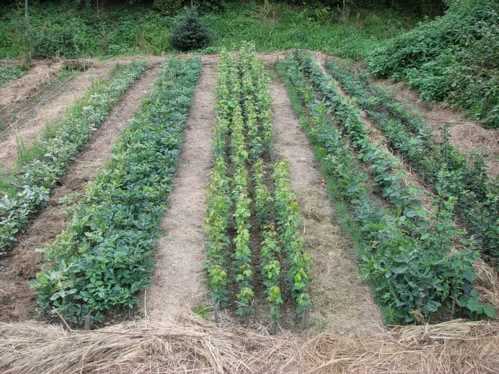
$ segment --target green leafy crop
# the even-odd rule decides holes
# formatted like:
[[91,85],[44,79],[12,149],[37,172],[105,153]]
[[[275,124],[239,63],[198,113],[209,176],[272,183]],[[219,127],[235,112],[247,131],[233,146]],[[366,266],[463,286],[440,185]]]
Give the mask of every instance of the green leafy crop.
[[114,147],[110,163],[87,188],[83,199],[76,209],[69,225],[45,251],[47,261],[44,271],[38,274],[34,287],[37,292],[39,305],[47,314],[56,311],[71,323],[80,324],[86,319],[102,321],[107,313],[114,310],[129,309],[135,305],[137,292],[148,286],[151,274],[154,244],[159,232],[159,224],[164,211],[167,197],[171,190],[183,137],[184,129],[192,97],[200,73],[201,65],[199,58],[185,60],[172,59],[164,66],[151,94],[145,99],[140,110],[131,121]]

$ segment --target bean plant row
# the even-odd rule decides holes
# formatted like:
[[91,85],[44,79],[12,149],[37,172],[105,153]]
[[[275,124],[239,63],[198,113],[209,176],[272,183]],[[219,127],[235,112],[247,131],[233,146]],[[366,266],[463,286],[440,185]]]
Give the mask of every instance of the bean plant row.
[[326,65],[328,71],[341,85],[344,90],[355,98],[357,103],[366,113],[373,123],[383,132],[391,149],[399,153],[433,189],[436,193],[447,198],[456,197],[456,213],[473,236],[485,258],[490,260],[492,264],[499,265],[499,184],[488,178],[482,157],[476,155],[469,161],[452,146],[448,143],[448,134],[444,129],[443,144],[435,143],[432,139],[430,129],[418,114],[410,112],[384,91],[372,85],[364,74],[354,74],[333,61],[329,61]]
[[282,307],[287,299],[294,303],[298,315],[303,316],[311,304],[308,291],[310,279],[309,273],[310,261],[304,250],[303,241],[299,234],[301,222],[296,196],[291,190],[287,164],[282,161],[272,162],[272,126],[271,103],[268,86],[268,78],[263,65],[256,57],[254,46],[246,43],[236,56],[222,53],[219,64],[217,115],[214,146],[215,159],[209,190],[208,209],[206,222],[208,259],[207,264],[208,281],[214,303],[217,309],[233,307],[238,315],[245,317],[254,314],[258,293],[262,294],[269,308],[272,321],[277,324],[281,316]]
[[[495,315],[494,307],[480,302],[480,297],[474,286],[476,276],[473,264],[477,257],[477,252],[465,248],[459,251],[450,251],[450,244],[429,246],[430,241],[408,230],[407,219],[400,211],[386,206],[373,197],[373,189],[369,174],[362,165],[363,160],[357,156],[358,148],[344,139],[349,134],[342,126],[342,112],[337,118],[333,118],[330,107],[317,92],[317,87],[310,82],[311,77],[303,65],[303,59],[293,55],[278,64],[278,71],[285,81],[294,109],[300,117],[300,122],[312,145],[333,199],[344,203],[349,209],[350,230],[356,231],[359,238],[358,251],[361,273],[370,283],[387,323],[406,323],[436,321],[461,316],[481,317]],[[448,222],[447,207],[442,214],[442,221]],[[437,226],[434,232],[447,231],[445,227]],[[352,133],[349,140],[354,143],[354,137]]]
[[94,131],[102,125],[114,106],[133,83],[146,70],[146,64],[142,62],[137,62],[124,65],[118,65],[111,74],[108,80],[95,82],[85,96],[71,107],[60,122],[52,126],[33,147],[29,160],[24,160],[9,182],[11,188],[4,190],[0,199],[0,255],[7,252],[16,241],[19,233],[26,228],[29,221],[48,201],[51,191],[59,180],[64,174],[68,166],[79,152],[88,142]]
[[88,322],[101,322],[110,311],[129,311],[135,306],[137,293],[149,285],[153,266],[153,252],[168,195],[171,190],[183,139],[184,130],[193,94],[200,74],[201,64],[198,58],[178,60],[172,57],[163,67],[153,89],[120,137],[112,152],[112,158],[106,167],[86,189],[81,201],[74,209],[71,220],[66,228],[44,252],[46,259],[44,270],[38,274],[34,286],[38,295],[38,304],[44,312],[50,315],[56,313],[64,317],[66,321],[77,325]]
[[408,181],[407,173],[403,169],[399,160],[389,152],[381,148],[380,145],[371,141],[368,130],[360,117],[360,112],[355,103],[340,93],[336,84],[324,74],[318,63],[307,53],[296,52],[294,56],[299,62],[307,81],[331,113],[332,118],[342,133],[343,139],[348,140],[359,161],[367,166],[374,179],[374,183],[381,191],[383,197],[393,205],[406,232],[418,239],[430,250],[437,246],[447,252],[454,250],[455,244],[464,247],[474,248],[474,243],[464,239],[462,230],[457,229],[453,221],[453,215],[455,204],[455,199],[439,196],[435,199],[430,199],[435,208],[429,212],[423,209],[420,192]]

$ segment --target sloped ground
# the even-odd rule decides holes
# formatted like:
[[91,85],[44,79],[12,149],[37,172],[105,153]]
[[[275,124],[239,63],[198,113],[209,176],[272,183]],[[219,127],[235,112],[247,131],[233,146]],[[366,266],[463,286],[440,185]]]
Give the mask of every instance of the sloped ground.
[[306,247],[313,259],[311,294],[313,302],[313,310],[311,314],[311,321],[320,332],[322,327],[339,334],[356,335],[372,335],[383,331],[382,319],[366,285],[362,283],[358,270],[353,243],[341,232],[341,228],[335,222],[337,218],[330,205],[325,186],[315,162],[313,153],[305,135],[301,130],[288,98],[284,85],[276,79],[271,86],[271,95],[273,99],[273,117],[275,148],[282,158],[289,161],[292,186],[299,200],[304,222],[303,234]]
[[442,139],[442,129],[448,126],[450,138],[450,143],[454,145],[459,151],[465,154],[470,154],[474,152],[478,152],[484,156],[490,176],[495,177],[499,175],[499,131],[496,129],[488,129],[475,122],[468,120],[461,113],[446,107],[441,104],[434,104],[421,101],[416,93],[408,88],[404,83],[397,83],[387,80],[383,81],[376,81],[380,86],[386,89],[398,100],[413,110],[424,118],[426,122],[431,126],[434,139],[439,143]]
[[[0,263],[0,321],[21,321],[17,323],[0,323],[0,370],[6,373],[169,373],[189,372],[210,373],[481,373],[497,373],[499,365],[499,323],[454,321],[432,326],[412,326],[389,329],[382,327],[381,317],[366,286],[359,278],[352,242],[340,230],[306,139],[292,111],[284,88],[278,80],[271,83],[276,151],[290,162],[292,185],[298,197],[304,218],[304,239],[314,261],[312,291],[314,307],[311,317],[315,327],[301,335],[321,334],[311,338],[283,331],[277,336],[269,336],[264,328],[259,331],[226,324],[216,325],[183,312],[204,300],[205,288],[203,277],[204,239],[203,228],[205,193],[211,161],[211,131],[215,118],[216,56],[207,56],[187,125],[185,142],[174,188],[163,223],[164,235],[159,242],[153,286],[146,293],[145,312],[151,319],[125,324],[120,324],[90,332],[68,331],[61,327],[27,321],[34,316],[33,295],[27,284],[39,267],[39,256],[34,250],[51,241],[64,227],[67,221],[64,199],[72,199],[94,177],[109,158],[113,142],[138,108],[142,99],[154,82],[158,68],[154,67],[142,77],[115,108],[105,124],[95,133],[89,146],[78,158],[52,196],[49,205],[33,223],[11,256]],[[270,64],[283,55],[263,55],[262,59]],[[161,60],[150,59],[153,64]]]

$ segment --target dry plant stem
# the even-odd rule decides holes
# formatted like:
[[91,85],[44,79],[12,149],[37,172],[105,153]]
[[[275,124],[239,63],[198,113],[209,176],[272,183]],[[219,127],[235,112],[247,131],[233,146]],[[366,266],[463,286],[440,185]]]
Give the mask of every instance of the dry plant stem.
[[496,373],[499,366],[499,323],[452,321],[441,324],[392,328],[377,336],[351,337],[329,334],[324,334],[311,338],[300,337],[287,334],[276,336],[263,335],[252,330],[234,326],[219,327],[190,315],[182,315],[177,321],[165,323],[150,322],[146,325],[142,322],[117,325],[94,331],[82,332],[78,331],[68,332],[61,327],[45,326],[32,322],[12,324],[0,324],[0,369],[4,374],[93,373],[178,373],[185,372],[208,373],[288,373],[292,374],[315,373],[359,373],[379,374],[398,373],[430,373],[434,374],[481,373]]

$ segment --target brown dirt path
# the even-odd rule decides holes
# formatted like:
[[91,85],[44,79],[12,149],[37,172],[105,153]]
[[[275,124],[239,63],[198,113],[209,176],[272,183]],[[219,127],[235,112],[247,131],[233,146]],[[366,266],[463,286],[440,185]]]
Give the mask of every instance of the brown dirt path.
[[28,123],[23,123],[21,128],[15,129],[11,129],[5,138],[0,141],[0,167],[4,170],[11,170],[15,165],[17,157],[18,147],[19,140],[25,147],[29,147],[39,136],[47,126],[53,123],[64,115],[65,111],[74,103],[83,96],[90,87],[93,81],[106,77],[110,72],[112,67],[108,65],[101,68],[91,68],[79,75],[68,84],[64,92],[53,100],[46,102],[37,109],[36,113]]
[[23,100],[27,97],[33,96],[40,86],[59,72],[64,66],[61,62],[52,63],[52,62],[41,61],[40,63],[35,62],[35,66],[31,68],[28,72],[21,77],[6,84],[4,87],[0,88],[0,108],[2,108],[18,101]]
[[319,330],[326,329],[338,334],[359,335],[369,335],[383,331],[381,315],[373,301],[368,287],[361,282],[352,242],[342,233],[333,209],[330,204],[324,183],[314,159],[313,153],[305,135],[300,128],[298,121],[292,109],[285,87],[280,81],[274,80],[271,85],[271,94],[273,101],[274,146],[279,156],[289,161],[291,183],[303,211],[305,245],[312,256],[313,264],[311,291],[313,306],[311,320]]
[[169,198],[169,206],[160,226],[165,233],[159,240],[155,262],[156,266],[151,288],[145,292],[145,315],[153,320],[173,319],[183,312],[203,302],[207,291],[203,279],[203,269],[205,258],[204,218],[206,210],[206,195],[212,159],[212,132],[215,124],[216,82],[216,65],[209,63],[204,65],[198,86],[195,92],[186,130],[185,139],[173,190]]
[[87,183],[95,178],[101,169],[110,158],[113,144],[127,125],[129,121],[140,107],[143,97],[150,91],[159,72],[159,66],[155,66],[144,74],[126,94],[122,100],[113,110],[105,122],[93,135],[89,145],[72,165],[61,182],[60,186],[55,189],[46,208],[33,221],[26,232],[22,235],[16,246],[8,257],[0,258],[0,321],[15,321],[24,320],[34,315],[35,309],[34,293],[29,286],[29,281],[33,279],[41,264],[42,254],[36,250],[50,243],[66,226],[68,219],[66,211],[69,205],[60,199],[70,199],[69,204],[77,203],[79,193],[83,192]]

